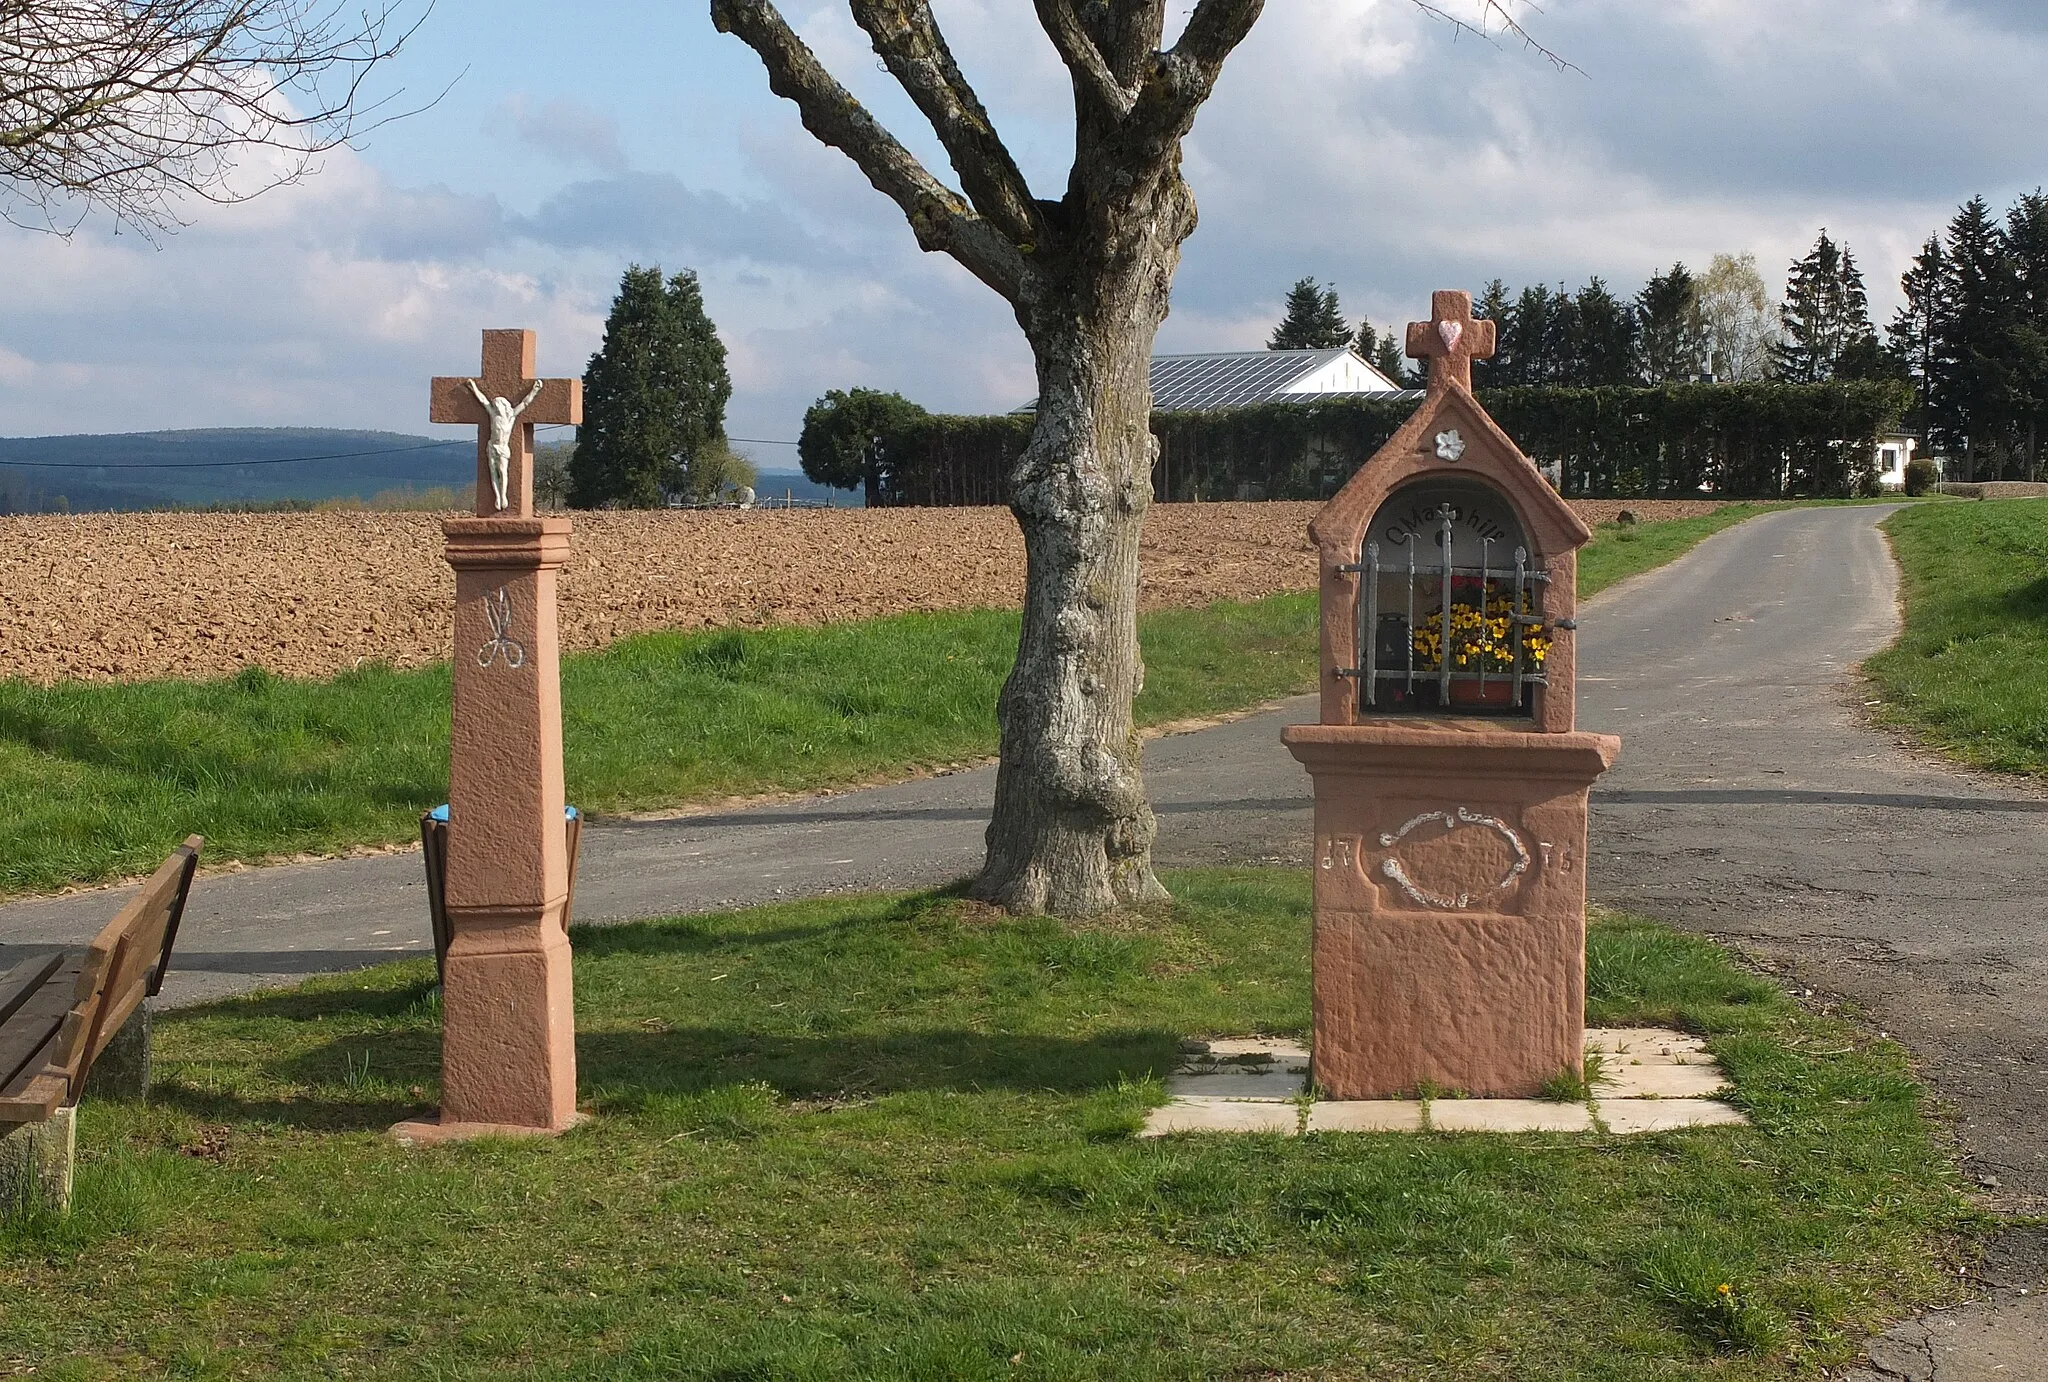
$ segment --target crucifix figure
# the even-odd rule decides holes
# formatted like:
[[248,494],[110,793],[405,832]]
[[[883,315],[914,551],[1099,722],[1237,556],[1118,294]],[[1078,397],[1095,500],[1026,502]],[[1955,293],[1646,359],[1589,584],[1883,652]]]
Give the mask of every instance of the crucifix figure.
[[521,402],[515,406],[506,397],[487,397],[475,380],[467,381],[471,393],[488,414],[489,435],[486,446],[490,476],[497,510],[502,512],[508,505],[508,473],[510,468],[512,427],[522,412],[538,398],[544,386],[544,381],[536,381]]
[[1472,317],[1470,293],[1460,291],[1436,291],[1432,296],[1432,321],[1408,324],[1405,353],[1412,358],[1428,360],[1428,389],[1436,391],[1453,384],[1469,392],[1472,386],[1471,360],[1492,358],[1496,347],[1496,322]]
[[535,333],[523,330],[486,330],[483,334],[482,377],[436,377],[432,382],[430,418],[434,422],[475,424],[478,428],[477,514],[481,517],[533,517],[532,433],[536,424],[580,424],[582,383],[576,379],[535,379]]

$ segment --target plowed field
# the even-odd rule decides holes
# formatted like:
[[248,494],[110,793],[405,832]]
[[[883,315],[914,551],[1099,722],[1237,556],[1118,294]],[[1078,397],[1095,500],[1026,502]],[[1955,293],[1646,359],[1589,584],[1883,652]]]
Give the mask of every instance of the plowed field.
[[[291,677],[327,677],[366,660],[407,667],[447,658],[453,582],[434,515],[325,512],[306,514],[99,514],[0,518],[0,676],[38,681],[219,677],[252,663]],[[1024,585],[1022,541],[1007,509],[981,508],[734,512],[592,512],[575,514],[575,559],[563,576],[561,620],[565,647],[583,650],[653,629],[837,622],[899,612],[1016,605]],[[1304,531],[1315,503],[1164,504],[1151,511],[1144,546],[1143,602],[1148,607],[1197,605],[1314,588],[1317,571]],[[1711,502],[1581,504],[1594,522],[1626,506],[1646,520],[1710,511]]]

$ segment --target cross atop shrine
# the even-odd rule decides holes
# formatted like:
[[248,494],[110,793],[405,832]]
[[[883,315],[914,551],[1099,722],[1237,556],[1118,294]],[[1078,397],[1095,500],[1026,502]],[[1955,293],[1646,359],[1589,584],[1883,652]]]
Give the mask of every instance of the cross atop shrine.
[[1405,353],[1412,358],[1428,360],[1428,386],[1432,391],[1453,383],[1468,391],[1472,388],[1471,360],[1492,358],[1496,347],[1496,322],[1472,317],[1470,293],[1462,291],[1439,291],[1432,294],[1432,321],[1409,323]]
[[479,429],[476,510],[478,517],[533,517],[533,430],[536,424],[579,424],[582,419],[582,382],[577,379],[535,379],[535,332],[521,329],[483,330],[481,377],[434,377],[431,387],[430,420],[437,423],[475,424]]

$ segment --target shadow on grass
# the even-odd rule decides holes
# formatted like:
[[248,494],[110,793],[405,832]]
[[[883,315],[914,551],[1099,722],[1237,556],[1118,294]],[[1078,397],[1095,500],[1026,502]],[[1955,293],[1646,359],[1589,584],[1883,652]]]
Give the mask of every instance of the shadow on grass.
[[[817,899],[810,907],[832,913],[817,922],[760,929],[738,929],[732,922],[750,913],[709,913],[648,921],[571,925],[570,941],[579,962],[597,962],[616,955],[701,955],[817,940],[829,936],[934,921],[956,922],[957,915],[947,910],[947,905],[964,899],[972,880],[964,878],[939,888],[903,895],[880,905],[862,897]],[[783,911],[790,903],[772,909]]]
[[786,1097],[871,1096],[909,1092],[973,1092],[994,1089],[1072,1094],[1116,1086],[1119,1082],[1166,1076],[1174,1065],[1180,1036],[1161,1030],[1123,1030],[1079,1038],[978,1032],[958,1029],[803,1036],[705,1026],[657,1033],[601,1031],[578,1034],[579,1074],[583,1088],[610,1111],[631,1110],[647,1098],[698,1093],[735,1084],[764,1084]]
[[[612,1114],[632,1114],[668,1100],[742,1085],[768,1088],[784,1098],[875,1097],[897,1093],[1006,1091],[1079,1095],[1169,1074],[1176,1058],[1179,1034],[1158,1030],[1124,1030],[1080,1038],[993,1034],[962,1030],[798,1036],[718,1026],[661,1032],[582,1031],[577,1038],[580,1101]],[[262,1124],[288,1130],[323,1133],[381,1131],[398,1121],[432,1111],[438,1086],[440,1033],[425,1028],[332,1039],[263,1064],[262,1075],[280,1088],[305,1092],[265,1097],[207,1088],[193,1077],[171,1077],[154,1088],[150,1099],[205,1122]],[[375,1086],[347,1094],[335,1088],[359,1060]]]
[[430,1099],[392,1096],[334,1099],[315,1094],[304,1097],[255,1098],[214,1091],[172,1080],[152,1087],[149,1103],[170,1108],[205,1123],[234,1124],[257,1124],[285,1130],[325,1134],[357,1132],[383,1132],[398,1122],[432,1113],[436,1107]]

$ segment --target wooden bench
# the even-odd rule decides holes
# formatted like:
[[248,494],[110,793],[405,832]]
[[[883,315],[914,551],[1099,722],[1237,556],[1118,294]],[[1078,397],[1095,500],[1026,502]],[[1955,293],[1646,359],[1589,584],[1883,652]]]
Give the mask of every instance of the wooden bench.
[[85,949],[38,957],[0,974],[0,1216],[40,1209],[62,1211],[69,1203],[75,1128],[73,1111],[96,1061],[118,1042],[133,1073],[130,1092],[147,1093],[149,1002],[161,988],[204,839],[196,834],[179,847]]

